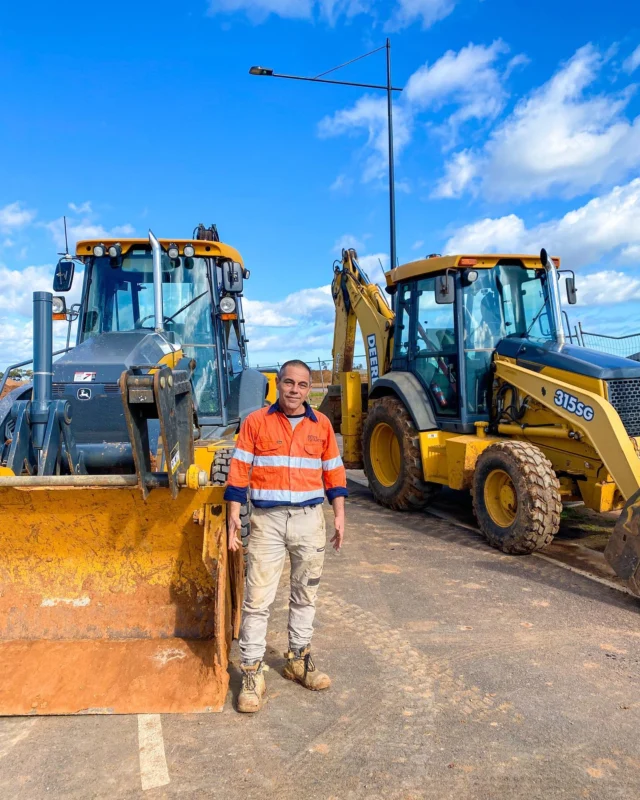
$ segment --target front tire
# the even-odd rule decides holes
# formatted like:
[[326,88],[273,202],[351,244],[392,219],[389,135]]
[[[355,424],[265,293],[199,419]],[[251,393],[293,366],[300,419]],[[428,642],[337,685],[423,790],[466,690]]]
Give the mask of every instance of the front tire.
[[440,489],[440,485],[424,481],[419,439],[419,434],[404,404],[395,396],[387,396],[373,402],[364,425],[363,436],[363,451],[364,469],[374,496],[379,503],[395,510],[418,510],[427,506]]
[[551,543],[559,528],[562,508],[559,482],[551,463],[538,447],[527,442],[515,441],[504,441],[490,446],[478,458],[474,475],[472,491],[474,512],[480,528],[490,544],[503,552],[511,554],[528,554],[542,549]]
[[[211,482],[217,485],[225,485],[228,480],[229,471],[234,449],[233,447],[219,449],[215,454],[211,469]],[[247,499],[247,503],[242,505],[240,511],[240,516],[242,525],[241,532],[241,538],[244,557],[246,563],[251,528],[250,521],[250,514],[251,510],[250,501]]]

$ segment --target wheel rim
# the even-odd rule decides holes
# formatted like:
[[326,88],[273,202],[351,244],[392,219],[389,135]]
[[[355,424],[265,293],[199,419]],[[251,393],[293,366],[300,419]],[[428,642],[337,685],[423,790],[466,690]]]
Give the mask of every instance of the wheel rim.
[[394,486],[400,475],[401,458],[400,445],[394,430],[386,423],[379,423],[373,430],[370,442],[370,456],[374,474],[379,483],[386,487]]
[[484,491],[485,506],[493,522],[500,527],[507,528],[511,526],[515,520],[517,513],[518,505],[516,489],[511,478],[505,470],[495,469],[489,474],[485,482]]

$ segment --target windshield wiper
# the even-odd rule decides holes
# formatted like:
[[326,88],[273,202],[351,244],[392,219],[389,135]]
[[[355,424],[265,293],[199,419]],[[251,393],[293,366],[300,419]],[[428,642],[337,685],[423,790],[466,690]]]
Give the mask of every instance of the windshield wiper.
[[173,321],[176,316],[177,316],[189,307],[198,300],[207,294],[209,290],[205,290],[204,292],[197,296],[193,298],[179,309],[170,317],[166,317],[165,320],[169,321]]

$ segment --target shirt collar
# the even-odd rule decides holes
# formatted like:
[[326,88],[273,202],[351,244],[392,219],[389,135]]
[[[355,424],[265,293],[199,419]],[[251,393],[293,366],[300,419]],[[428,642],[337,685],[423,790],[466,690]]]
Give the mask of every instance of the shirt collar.
[[[309,418],[311,421],[316,422],[318,421],[316,416],[311,406],[306,402],[304,403],[305,411],[305,417]],[[272,414],[276,412],[284,413],[280,407],[278,400],[275,403],[271,405],[267,413]]]

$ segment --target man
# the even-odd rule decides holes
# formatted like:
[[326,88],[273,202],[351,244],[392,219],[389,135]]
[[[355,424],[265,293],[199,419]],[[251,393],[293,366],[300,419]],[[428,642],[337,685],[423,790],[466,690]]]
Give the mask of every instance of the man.
[[251,413],[242,425],[232,460],[225,497],[229,504],[229,549],[235,552],[241,545],[238,534],[241,530],[240,507],[247,499],[248,486],[252,510],[245,593],[239,642],[242,660],[241,668],[243,679],[237,707],[242,713],[259,711],[266,690],[264,658],[269,611],[275,597],[287,551],[291,560],[288,636],[290,640],[283,675],[314,691],[329,688],[330,678],[315,667],[310,650],[317,593],[323,566],[326,541],[326,528],[322,507],[325,493],[334,510],[334,534],[331,540],[335,549],[340,550],[344,534],[344,499],[347,495],[345,471],[331,424],[326,416],[313,410],[307,401],[311,387],[311,371],[303,361],[293,360],[285,363],[277,376],[278,400],[274,405]]

